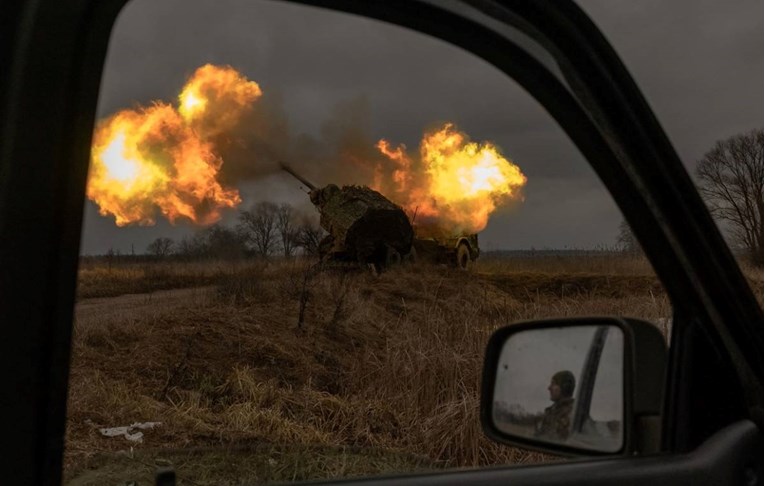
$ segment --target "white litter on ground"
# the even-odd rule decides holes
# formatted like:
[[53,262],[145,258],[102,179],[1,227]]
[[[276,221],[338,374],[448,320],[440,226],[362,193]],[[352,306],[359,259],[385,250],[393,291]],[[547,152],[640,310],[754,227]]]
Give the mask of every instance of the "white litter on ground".
[[161,425],[161,422],[146,422],[144,423],[134,423],[130,426],[126,426],[107,428],[100,428],[98,432],[107,437],[112,437],[123,436],[128,440],[134,442],[142,442],[144,433],[140,430],[152,429],[157,426]]

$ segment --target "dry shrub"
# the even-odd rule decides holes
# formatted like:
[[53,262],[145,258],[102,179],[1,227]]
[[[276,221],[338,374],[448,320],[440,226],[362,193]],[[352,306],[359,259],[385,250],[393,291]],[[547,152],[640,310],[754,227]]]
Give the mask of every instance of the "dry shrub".
[[496,292],[467,275],[441,269],[419,274],[419,283],[411,287],[402,282],[412,277],[393,273],[385,275],[380,285],[407,289],[410,295],[398,297],[402,301],[394,321],[387,324],[388,339],[383,350],[367,350],[367,355],[347,372],[346,386],[349,394],[384,401],[393,409],[402,411],[402,443],[415,452],[451,466],[472,466],[486,464],[479,458],[497,457],[486,452],[488,444],[483,437],[477,417],[478,384],[486,340],[491,329],[501,324],[501,313],[495,304]]
[[556,274],[568,274],[582,272],[604,275],[653,276],[655,272],[647,259],[642,254],[632,254],[615,251],[572,251],[568,252],[538,251],[527,251],[523,252],[514,252],[511,257],[490,253],[482,256],[476,263],[475,268],[476,272],[495,274],[509,274],[521,272]]
[[[312,264],[304,261],[280,261],[188,270],[190,275],[213,275],[218,287],[210,300],[190,293],[185,307],[160,307],[171,295],[135,301],[124,316],[107,313],[82,316],[90,302],[79,304],[72,362],[66,461],[68,478],[88,469],[97,454],[127,447],[123,440],[103,438],[85,420],[105,426],[124,425],[137,421],[163,421],[163,427],[149,432],[139,450],[217,446],[223,450],[268,442],[268,450],[303,450],[317,457],[270,453],[265,457],[286,463],[252,465],[255,478],[282,478],[284,464],[295,468],[293,477],[315,478],[412,469],[547,461],[555,458],[495,444],[483,437],[478,416],[479,386],[485,346],[491,331],[515,321],[558,316],[613,315],[640,317],[666,325],[672,309],[657,280],[649,274],[628,275],[627,266],[608,261],[615,273],[601,273],[581,266],[556,275],[548,268],[487,273],[488,263],[471,274],[437,266],[418,265],[393,269],[377,277],[365,272],[331,268],[305,277]],[[215,484],[216,454],[208,453],[210,471],[199,473]],[[303,327],[297,326],[303,305]],[[236,459],[247,465],[244,454]]]
[[432,415],[423,420],[419,425],[426,449],[424,453],[429,457],[443,458],[446,467],[470,465],[515,464],[537,463],[544,461],[555,460],[553,456],[546,455],[512,447],[508,447],[491,441],[484,434],[480,424],[479,413],[479,399],[475,396],[466,396],[459,400],[451,401],[437,408]]
[[755,264],[749,259],[742,259],[738,259],[740,267],[759,303],[762,308],[763,304],[763,294],[764,290],[763,285],[763,277],[764,277],[762,264]]
[[[382,325],[388,337],[382,349],[367,349],[364,358],[355,362],[346,374],[345,391],[350,395],[382,400],[390,404],[391,408],[402,411],[402,436],[407,438],[408,449],[452,466],[473,466],[508,462],[550,460],[546,457],[491,444],[483,437],[478,420],[477,405],[483,355],[488,337],[493,330],[514,321],[560,316],[625,315],[658,321],[671,315],[671,309],[665,295],[648,280],[648,285],[634,285],[633,281],[616,278],[606,279],[598,290],[591,289],[575,296],[562,298],[554,292],[505,291],[505,287],[496,285],[496,279],[430,267],[413,274],[391,272],[384,275],[376,285],[377,291],[387,296],[388,315]],[[516,275],[519,289],[526,281],[532,289],[536,284],[524,274]],[[566,283],[566,275],[557,284]]]
[[184,288],[204,286],[213,284],[218,277],[231,272],[231,265],[220,262],[210,262],[206,264],[179,262],[128,262],[101,266],[88,265],[80,268],[78,275],[78,284],[77,293],[78,299],[101,297],[112,297],[127,294],[136,294],[152,292],[159,290]]
[[385,404],[366,401],[361,402],[351,397],[344,397],[317,390],[309,386],[291,387],[274,380],[262,381],[262,372],[246,367],[236,367],[219,392],[223,398],[214,402],[205,399],[203,394],[193,391],[176,391],[165,410],[165,417],[173,423],[191,425],[196,434],[207,432],[225,436],[228,441],[267,441],[277,443],[291,443],[321,445],[390,446],[390,437],[399,434],[399,419]]
[[243,268],[238,268],[231,271],[218,277],[217,282],[217,291],[218,297],[223,301],[235,305],[250,305],[259,302],[265,303],[273,301],[276,295],[272,288],[267,285],[265,278],[266,266],[264,262],[259,264]]

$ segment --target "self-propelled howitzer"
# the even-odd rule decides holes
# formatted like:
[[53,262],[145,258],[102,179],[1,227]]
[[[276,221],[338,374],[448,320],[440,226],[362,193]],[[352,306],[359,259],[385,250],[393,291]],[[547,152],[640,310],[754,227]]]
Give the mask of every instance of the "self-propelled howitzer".
[[411,224],[403,209],[386,198],[380,193],[365,186],[345,186],[341,188],[333,183],[319,189],[283,163],[282,168],[310,189],[309,194],[310,199],[320,213],[320,225],[328,234],[320,243],[319,250],[322,260],[327,260],[357,262],[362,265],[372,264],[379,269],[409,258],[413,248],[414,234]]

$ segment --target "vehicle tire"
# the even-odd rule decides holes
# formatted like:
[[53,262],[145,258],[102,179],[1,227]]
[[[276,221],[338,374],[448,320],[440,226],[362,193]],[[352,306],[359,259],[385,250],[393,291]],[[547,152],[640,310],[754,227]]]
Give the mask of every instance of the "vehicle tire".
[[401,255],[398,251],[391,247],[387,247],[386,251],[385,260],[385,265],[384,263],[385,268],[389,268],[393,266],[401,264],[402,259]]
[[409,253],[403,258],[403,261],[410,265],[417,263],[417,258],[418,260],[416,249],[412,246]]
[[456,263],[458,268],[466,271],[470,269],[471,263],[470,251],[468,245],[465,243],[461,243],[458,247],[456,255]]

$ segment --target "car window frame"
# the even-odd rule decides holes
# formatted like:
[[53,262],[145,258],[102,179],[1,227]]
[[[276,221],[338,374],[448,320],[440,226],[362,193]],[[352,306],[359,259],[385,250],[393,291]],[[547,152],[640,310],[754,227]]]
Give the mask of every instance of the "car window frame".
[[[0,83],[0,135],[0,234],[15,234],[0,245],[0,262],[5,270],[0,278],[0,313],[6,322],[24,323],[5,327],[1,375],[17,399],[6,396],[3,401],[4,416],[12,417],[7,435],[16,442],[4,461],[15,468],[5,479],[15,484],[60,483],[72,317],[89,149],[100,79],[111,29],[126,0],[40,0],[36,2],[5,2],[0,9],[10,28],[4,30],[1,62],[9,68]],[[465,3],[508,21],[554,49],[571,89],[533,57],[491,28],[428,4],[395,0],[362,2],[344,0],[294,1],[360,15],[401,25],[447,41],[489,61],[525,88],[553,116],[598,173],[637,235],[675,306],[671,367],[676,373],[688,367],[682,350],[689,331],[697,326],[715,351],[728,354],[749,405],[762,412],[762,311],[675,152],[636,86],[608,43],[573,2],[470,1]],[[673,431],[694,426],[679,419],[687,403],[669,396],[664,428]],[[677,373],[668,377],[667,395],[682,395],[683,379]],[[665,442],[666,451],[680,451],[697,444],[670,437]],[[655,175],[661,182],[656,188],[647,182]]]

